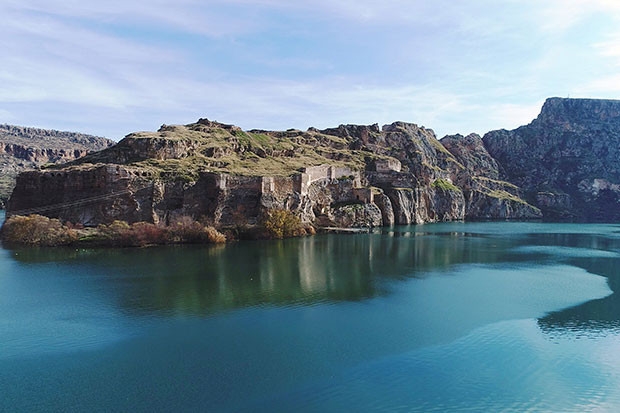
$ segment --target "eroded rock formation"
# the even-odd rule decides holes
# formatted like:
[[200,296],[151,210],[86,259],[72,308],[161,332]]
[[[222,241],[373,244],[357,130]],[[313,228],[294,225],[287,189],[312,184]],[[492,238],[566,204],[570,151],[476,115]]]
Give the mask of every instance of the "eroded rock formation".
[[[483,211],[484,217],[524,218],[526,214],[512,206],[516,202],[501,200],[491,190],[482,191],[483,184],[476,184],[486,173],[473,164],[463,164],[438,141],[432,131],[409,123],[398,122],[384,126],[342,125],[334,129],[283,132],[245,131],[233,126],[201,119],[196,123],[183,126],[163,126],[158,132],[131,134],[113,147],[90,155],[59,168],[27,172],[20,175],[9,203],[8,214],[38,213],[86,225],[108,223],[116,219],[167,223],[182,216],[205,217],[217,226],[233,226],[242,223],[255,224],[267,209],[281,208],[293,211],[305,222],[323,226],[356,227],[458,220],[479,216],[471,208],[480,204],[496,206]],[[510,197],[518,198],[517,190]]]
[[503,130],[489,132],[483,138],[486,148],[501,166],[503,178],[521,187],[527,200],[540,208],[547,219],[591,220],[617,222],[620,218],[620,101],[612,100],[549,98],[545,103],[539,116],[529,124],[511,131]]
[[84,156],[90,152],[101,150],[114,145],[113,141],[106,139],[83,134],[8,125],[0,125],[0,208],[3,208],[15,184],[15,178],[21,172],[38,168],[44,165],[68,162]]
[[540,115],[530,124],[511,131],[501,130],[487,133],[483,138],[475,134],[448,136],[439,141],[431,130],[410,123],[398,122],[383,126],[345,125],[325,130],[249,131],[205,119],[189,125],[164,125],[158,132],[130,134],[115,146],[68,163],[61,167],[23,173],[19,177],[8,207],[8,214],[35,212],[86,225],[108,223],[116,219],[168,223],[182,216],[207,219],[218,227],[257,223],[266,210],[277,208],[293,211],[305,222],[321,226],[354,227],[481,219],[527,219],[538,218],[619,221],[620,214],[620,101],[552,98],[547,100]]

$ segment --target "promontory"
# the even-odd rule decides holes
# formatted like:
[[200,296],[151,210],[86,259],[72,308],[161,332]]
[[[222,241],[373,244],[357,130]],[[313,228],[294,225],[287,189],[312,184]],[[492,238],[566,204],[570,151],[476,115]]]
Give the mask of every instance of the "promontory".
[[335,128],[279,131],[249,130],[205,119],[186,125],[164,125],[156,132],[132,133],[113,146],[62,165],[20,173],[7,207],[7,216],[37,214],[85,226],[95,226],[121,220],[128,223],[145,222],[164,226],[184,217],[208,221],[218,229],[240,224],[256,225],[268,211],[285,210],[299,218],[301,222],[316,227],[369,227],[460,220],[501,219],[530,219],[620,221],[620,101],[608,100],[549,98],[545,103],[539,116],[528,125],[511,131],[503,130],[489,132],[482,137],[476,134],[447,136],[438,141],[433,131],[412,123],[398,122],[386,125],[341,125]]

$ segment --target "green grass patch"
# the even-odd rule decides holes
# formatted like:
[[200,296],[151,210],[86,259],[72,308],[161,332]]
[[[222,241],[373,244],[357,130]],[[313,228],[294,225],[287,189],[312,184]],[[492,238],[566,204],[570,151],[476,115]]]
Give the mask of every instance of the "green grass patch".
[[445,191],[450,191],[461,192],[461,189],[459,188],[449,181],[445,179],[439,178],[434,181],[431,185],[434,188],[439,189]]
[[496,180],[491,178],[480,176],[476,176],[472,179],[479,181],[489,182],[497,184],[514,189],[519,189],[518,186],[506,181]]
[[519,203],[527,205],[529,205],[526,201],[515,195],[503,190],[491,190],[491,191],[484,193],[488,196],[499,199],[504,200],[508,200]]

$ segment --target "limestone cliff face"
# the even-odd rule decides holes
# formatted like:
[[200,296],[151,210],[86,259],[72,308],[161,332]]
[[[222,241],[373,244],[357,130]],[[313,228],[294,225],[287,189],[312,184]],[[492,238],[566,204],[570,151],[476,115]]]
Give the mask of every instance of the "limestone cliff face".
[[56,131],[8,125],[0,125],[0,208],[3,208],[15,184],[15,178],[20,172],[33,169],[37,169],[43,165],[69,162],[84,156],[88,153],[104,149],[113,145],[113,141],[106,139],[77,133]]
[[547,219],[564,219],[610,221],[620,221],[620,101],[608,100],[549,98],[545,103],[539,116],[529,124],[511,131],[501,130],[487,133],[483,139],[486,148],[499,164],[502,177],[524,189],[527,200],[540,208]]
[[377,195],[372,198],[382,213],[384,225],[396,224],[401,225],[442,221],[461,220],[465,217],[463,192],[456,188],[452,191],[439,189],[432,184],[438,180],[449,180],[458,163],[436,138],[433,131],[410,123],[396,122],[380,128],[376,125],[369,126],[343,125],[338,128],[324,131],[352,140],[354,147],[383,157],[366,162],[364,174],[369,186],[375,189]]
[[218,226],[233,226],[242,223],[255,224],[266,210],[276,208],[289,209],[299,215],[303,221],[322,226],[358,227],[460,220],[465,217],[465,197],[459,188],[437,186],[437,182],[450,182],[459,163],[439,142],[432,131],[413,124],[398,122],[384,127],[349,125],[323,130],[273,132],[265,131],[243,131],[236,127],[202,119],[198,123],[182,126],[163,126],[158,132],[131,134],[113,147],[87,156],[55,169],[28,172],[20,175],[8,205],[8,214],[39,213],[86,225],[108,223],[116,219],[169,223],[182,216],[205,217]]
[[169,223],[182,216],[207,219],[221,227],[256,223],[267,209],[281,208],[291,210],[305,222],[323,226],[353,227],[420,223],[469,219],[559,219],[620,221],[620,101],[552,98],[546,101],[539,116],[530,124],[511,131],[501,130],[488,133],[482,138],[476,134],[447,136],[438,142],[433,131],[411,123],[397,122],[381,127],[377,125],[341,125],[337,128],[277,131],[249,130],[203,119],[188,125],[163,125],[158,132],[142,132],[131,134],[113,147],[73,160],[85,152],[74,148],[29,149],[17,138],[0,146],[0,152],[28,162],[71,160],[62,167],[22,173],[7,207],[8,215],[35,212],[89,225],[111,222],[115,219]]
[[495,159],[488,153],[480,136],[476,134],[471,134],[467,136],[457,135],[443,137],[441,142],[457,159],[462,167],[457,169],[453,178],[455,183],[461,188],[464,194],[466,205],[466,218],[471,220],[484,219],[533,219],[542,217],[541,211],[523,200],[520,188],[509,182],[500,180],[499,166]]

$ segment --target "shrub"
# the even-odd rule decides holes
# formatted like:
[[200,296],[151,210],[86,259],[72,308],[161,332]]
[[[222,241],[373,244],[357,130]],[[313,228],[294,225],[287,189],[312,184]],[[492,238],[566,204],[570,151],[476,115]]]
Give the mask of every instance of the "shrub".
[[78,237],[76,231],[65,226],[57,219],[51,219],[44,216],[34,214],[27,216],[11,216],[5,222],[1,232],[2,238],[5,242],[19,244],[43,246],[54,246],[67,245],[76,241]]
[[98,235],[94,238],[99,238],[103,243],[115,246],[133,246],[135,245],[131,231],[131,227],[127,222],[119,220],[114,220],[110,225],[100,224],[97,228]]
[[267,211],[262,223],[264,228],[270,237],[279,239],[289,237],[306,235],[306,231],[302,225],[300,218],[293,214],[291,211],[283,209],[272,209]]
[[212,226],[203,227],[208,241],[212,243],[225,243],[226,241],[226,236],[213,227]]
[[1,230],[0,234],[3,240],[8,243],[41,246],[52,246],[67,245],[79,242],[94,245],[124,247],[143,246],[155,244],[178,243],[226,243],[226,236],[211,226],[207,226],[195,221],[190,217],[182,217],[169,227],[162,227],[152,223],[144,222],[137,222],[130,225],[126,221],[117,220],[108,225],[102,224],[95,228],[75,230],[76,225],[68,223],[64,225],[58,220],[39,215],[32,215],[28,216],[13,216],[8,218]]
[[131,225],[130,232],[134,241],[137,246],[143,246],[151,244],[163,244],[167,242],[167,235],[164,229],[154,224],[146,222],[137,222]]
[[207,242],[212,243],[221,243],[226,241],[226,237],[212,226],[206,226],[188,216],[183,216],[178,219],[168,228],[169,238],[172,242],[199,243]]
[[203,225],[188,216],[182,216],[174,221],[168,228],[170,238],[172,242],[183,242],[196,243],[201,241],[203,236]]

